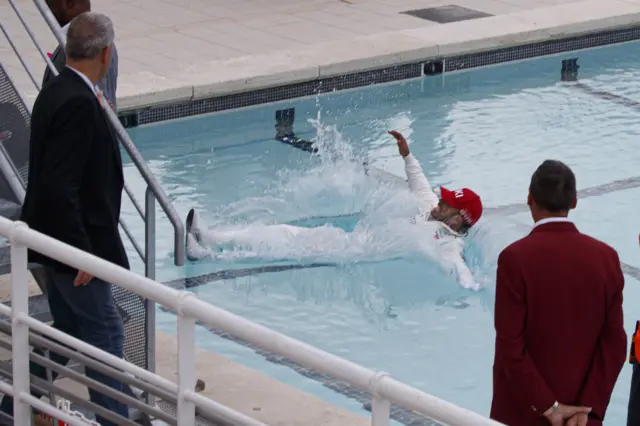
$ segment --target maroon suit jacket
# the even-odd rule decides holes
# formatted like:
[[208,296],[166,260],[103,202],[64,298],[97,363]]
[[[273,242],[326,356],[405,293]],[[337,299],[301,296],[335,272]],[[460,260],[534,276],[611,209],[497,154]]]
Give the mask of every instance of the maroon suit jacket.
[[493,398],[491,410],[491,418],[510,426],[549,426],[542,414],[557,401],[563,404],[588,406],[592,408],[589,425],[601,425],[615,383],[626,358],[627,340],[623,325],[622,296],[624,280],[617,252],[604,243],[580,233],[571,222],[550,222],[538,226],[527,236],[504,249],[498,259],[495,313],[496,342],[493,375]]

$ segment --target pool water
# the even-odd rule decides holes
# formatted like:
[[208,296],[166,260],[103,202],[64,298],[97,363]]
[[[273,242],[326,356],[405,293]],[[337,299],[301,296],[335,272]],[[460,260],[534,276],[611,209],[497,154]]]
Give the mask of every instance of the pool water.
[[[640,101],[640,49],[633,43],[486,68],[151,125],[129,130],[133,139],[182,216],[195,207],[210,227],[257,226],[286,223],[308,226],[332,226],[355,232],[365,229],[374,234],[366,249],[338,249],[299,242],[292,246],[273,241],[251,250],[225,250],[215,259],[178,268],[172,265],[172,231],[158,212],[158,279],[164,281],[216,271],[245,269],[268,265],[305,265],[324,261],[332,266],[285,270],[214,281],[192,289],[199,297],[242,316],[370,368],[386,371],[404,382],[487,416],[490,408],[494,336],[493,305],[496,260],[501,248],[526,234],[532,224],[528,214],[500,208],[524,202],[531,173],[545,158],[564,160],[575,171],[580,189],[636,177],[640,154],[636,144],[640,134],[640,109],[633,101]],[[401,177],[404,168],[392,138],[385,133],[391,128],[404,133],[433,186],[472,187],[482,198],[487,212],[470,236],[467,254],[475,277],[486,290],[478,293],[463,290],[452,277],[443,272],[429,251],[433,238],[418,234],[405,219],[416,212],[415,202],[402,183],[384,183],[363,173],[363,162]],[[602,195],[581,199],[572,217],[581,230],[614,246],[626,264],[638,266],[638,231],[635,218],[640,202],[640,188],[622,189],[614,189]],[[339,405],[362,413],[362,405],[285,366],[269,362],[251,350],[199,328],[197,343]],[[296,108],[296,135],[318,141],[322,155],[317,157],[274,140],[276,109]],[[631,368],[625,364],[608,410],[606,425],[625,423]],[[626,97],[627,102],[616,102],[560,81],[561,60],[578,57],[580,82],[594,89]],[[640,281],[627,275],[625,294],[625,324],[629,334],[639,314]],[[143,228],[132,205],[126,205],[122,216],[142,239]],[[132,164],[125,165],[125,177],[141,199],[144,187]],[[159,311],[158,327],[175,333],[175,318]],[[129,245],[134,267],[143,270]]]

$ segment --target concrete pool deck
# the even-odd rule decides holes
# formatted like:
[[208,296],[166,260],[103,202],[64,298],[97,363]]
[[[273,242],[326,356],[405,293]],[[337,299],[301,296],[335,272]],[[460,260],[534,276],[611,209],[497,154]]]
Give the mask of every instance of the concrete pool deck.
[[[118,93],[120,110],[202,98],[304,81],[434,57],[481,51],[492,48],[560,38],[583,33],[632,25],[640,21],[640,0],[593,0],[566,2],[555,0],[277,0],[267,2],[252,0],[221,1],[184,0],[180,8],[165,0],[140,0],[135,7],[124,1],[93,0],[93,10],[105,12],[114,20],[120,57],[120,71]],[[453,4],[496,15],[490,17],[440,24],[399,13],[406,10]],[[0,7],[3,24],[16,44],[25,53],[25,60],[39,81],[44,63],[8,4],[4,3]],[[45,51],[52,51],[57,44],[31,0],[15,0]],[[4,65],[29,104],[36,96],[35,88],[8,45],[0,46]]]
[[[106,13],[114,20],[120,57],[119,108],[123,110],[234,93],[371,69],[438,56],[445,56],[560,38],[594,31],[628,26],[640,22],[640,0],[588,0],[584,1],[548,0],[319,0],[181,0],[178,8],[172,0],[137,0],[135,6],[123,0],[93,0],[93,9]],[[198,351],[199,374],[206,382],[205,394],[237,410],[273,425],[359,425],[368,422],[365,418],[338,408],[216,354]],[[455,4],[495,15],[490,17],[445,24],[440,24],[401,14],[405,10]],[[25,58],[36,79],[40,80],[44,63],[6,1],[0,2],[2,22]],[[33,102],[37,92],[7,43],[0,43],[0,55],[3,64],[29,104]],[[45,51],[52,51],[57,43],[30,0],[15,0]],[[175,338],[159,333],[157,355],[158,372],[171,379],[175,374]],[[6,277],[0,277],[0,297],[6,301],[11,291]],[[39,289],[32,283],[29,294],[39,294]]]

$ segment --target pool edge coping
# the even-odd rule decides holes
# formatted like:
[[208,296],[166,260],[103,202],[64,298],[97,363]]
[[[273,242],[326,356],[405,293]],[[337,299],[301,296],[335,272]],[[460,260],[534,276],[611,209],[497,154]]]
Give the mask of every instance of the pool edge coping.
[[[150,78],[149,72],[133,74],[119,84],[124,92],[138,91],[118,99],[121,117],[154,107],[202,100],[313,81],[392,67],[419,61],[445,60],[453,56],[475,54],[494,50],[627,28],[640,25],[640,0],[610,0],[606,5],[600,0],[586,0],[577,2],[472,20],[413,29],[379,33],[374,35],[357,37],[346,41],[314,44],[305,49],[239,57],[193,65],[166,77]],[[190,81],[188,85],[181,84],[187,75]],[[148,87],[151,79],[153,87]]]

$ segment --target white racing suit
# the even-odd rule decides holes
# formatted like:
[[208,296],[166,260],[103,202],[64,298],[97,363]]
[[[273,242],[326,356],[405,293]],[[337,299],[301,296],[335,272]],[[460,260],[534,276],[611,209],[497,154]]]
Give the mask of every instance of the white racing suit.
[[[456,272],[460,285],[467,289],[479,290],[480,286],[475,280],[463,257],[464,241],[461,235],[452,230],[449,226],[441,222],[435,222],[440,224],[434,236],[438,240],[440,259],[446,269],[452,269]],[[411,191],[417,199],[420,214],[414,218],[417,224],[428,219],[430,212],[439,204],[439,198],[432,188],[423,172],[418,160],[411,154],[404,158],[405,172],[407,176],[409,187]]]
[[[306,247],[322,247],[323,251],[337,253],[351,249],[356,245],[367,245],[366,240],[353,240],[358,237],[339,228],[325,226],[309,228],[285,224],[271,225],[251,225],[236,229],[222,230],[199,229],[195,212],[187,225],[187,254],[191,261],[211,256],[211,252],[202,246],[218,246],[228,244],[246,247],[268,247],[276,241],[278,247],[289,246],[293,251],[304,240]],[[455,272],[462,287],[476,290],[480,288],[471,273],[462,256],[464,245],[464,239],[444,223],[436,221],[428,221],[430,233],[436,228],[434,237],[437,241],[439,261],[444,269]],[[412,218],[411,222],[419,226],[425,225],[430,213],[439,203],[439,199],[426,178],[418,161],[411,154],[404,158],[409,188],[417,199],[420,214]]]

